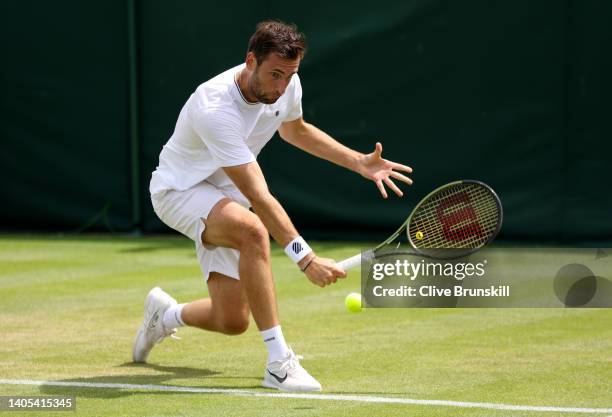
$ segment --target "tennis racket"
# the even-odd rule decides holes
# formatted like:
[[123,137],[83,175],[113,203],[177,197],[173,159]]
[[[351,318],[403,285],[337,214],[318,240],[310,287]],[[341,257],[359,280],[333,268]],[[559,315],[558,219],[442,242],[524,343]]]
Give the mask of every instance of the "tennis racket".
[[336,263],[345,271],[361,265],[362,256],[371,257],[375,256],[377,251],[395,241],[405,229],[408,243],[411,248],[410,254],[438,259],[450,259],[469,255],[491,242],[497,236],[502,224],[503,212],[500,200],[492,188],[482,182],[473,180],[462,180],[449,183],[436,189],[421,200],[401,227],[386,240],[374,248]]

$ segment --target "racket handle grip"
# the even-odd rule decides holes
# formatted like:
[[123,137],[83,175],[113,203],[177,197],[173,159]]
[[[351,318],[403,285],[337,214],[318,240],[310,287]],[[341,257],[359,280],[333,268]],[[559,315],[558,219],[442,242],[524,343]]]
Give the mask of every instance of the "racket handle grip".
[[360,266],[361,262],[361,257],[362,257],[361,253],[359,254],[341,261],[337,263],[337,266],[341,268],[346,271],[357,267]]

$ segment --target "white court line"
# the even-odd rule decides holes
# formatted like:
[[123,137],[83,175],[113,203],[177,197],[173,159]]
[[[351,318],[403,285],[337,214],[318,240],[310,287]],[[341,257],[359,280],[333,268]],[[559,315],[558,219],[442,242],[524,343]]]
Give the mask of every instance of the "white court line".
[[394,404],[441,406],[498,410],[527,411],[569,413],[581,413],[604,414],[612,413],[612,408],[588,408],[516,405],[488,403],[465,402],[438,400],[426,400],[373,396],[324,394],[305,394],[278,392],[263,392],[235,389],[211,388],[204,388],[173,386],[141,384],[95,383],[60,381],[20,380],[0,379],[0,384],[5,385],[61,386],[66,387],[93,388],[122,389],[135,390],[216,394],[251,397],[291,398],[309,400],[323,400]]

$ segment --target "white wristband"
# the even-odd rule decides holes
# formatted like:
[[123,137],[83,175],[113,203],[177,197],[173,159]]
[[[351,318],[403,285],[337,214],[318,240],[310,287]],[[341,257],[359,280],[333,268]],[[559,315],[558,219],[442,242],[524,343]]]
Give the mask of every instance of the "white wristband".
[[312,252],[312,250],[302,237],[298,236],[289,243],[284,249],[286,254],[296,263],[297,263],[301,260],[307,255]]

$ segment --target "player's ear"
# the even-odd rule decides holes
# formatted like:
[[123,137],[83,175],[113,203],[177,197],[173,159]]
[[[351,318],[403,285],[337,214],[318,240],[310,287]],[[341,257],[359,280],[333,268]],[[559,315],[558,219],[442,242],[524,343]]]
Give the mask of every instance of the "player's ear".
[[257,61],[254,52],[250,51],[247,53],[246,60],[246,66],[250,71],[254,71],[257,65]]

